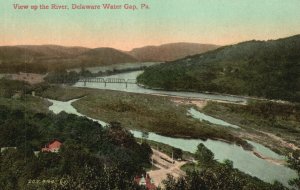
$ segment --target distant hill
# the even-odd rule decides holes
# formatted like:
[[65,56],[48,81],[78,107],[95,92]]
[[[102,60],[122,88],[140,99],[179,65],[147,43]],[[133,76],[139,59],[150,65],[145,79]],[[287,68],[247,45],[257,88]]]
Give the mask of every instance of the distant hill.
[[32,45],[24,45],[22,46],[15,46],[17,47],[34,52],[36,52],[48,57],[60,57],[75,56],[83,53],[89,50],[89,48],[81,47],[69,47],[54,45],[42,45],[38,46]]
[[208,51],[218,47],[214,45],[189,43],[175,43],[173,44],[167,44],[159,46],[148,46],[141,48],[136,48],[129,52],[126,52],[111,48],[96,48],[94,49],[82,47],[69,47],[54,45],[30,45],[8,46],[0,46],[0,72],[15,72],[27,70],[31,72],[45,72],[49,70],[64,69],[74,68],[83,66],[87,67],[125,63],[130,63],[152,61],[168,61]]
[[33,62],[37,60],[41,60],[59,58],[66,58],[74,56],[76,56],[79,54],[83,53],[88,50],[90,50],[88,48],[78,47],[68,47],[52,45],[43,45],[39,46],[29,45],[24,46],[1,46],[0,49],[0,60],[3,62],[8,62],[8,63],[17,61],[20,62]]
[[44,71],[45,70],[49,69],[66,68],[72,68],[84,66],[93,66],[108,65],[120,63],[137,62],[137,59],[121,51],[111,48],[100,48],[92,49],[81,47],[68,47],[52,45],[43,45],[39,46],[29,45],[27,46],[4,46],[0,47],[0,71],[17,70],[21,70],[25,63],[31,68],[34,67],[39,69],[35,69],[40,71],[42,67]]
[[95,48],[97,49],[92,49],[87,51],[83,53],[77,57],[81,62],[86,63],[90,65],[94,64],[95,65],[103,65],[109,63],[109,64],[126,63],[133,62],[137,62],[137,59],[128,54],[112,48]]
[[188,43],[169,43],[171,44],[166,44],[158,46],[147,46],[139,48],[136,48],[128,52],[128,53],[136,58],[140,61],[172,61],[178,59],[183,58],[190,55],[193,55],[209,51],[209,50],[213,50],[219,47],[220,46],[208,44]]
[[246,95],[288,100],[300,102],[300,35],[294,36],[282,39],[265,41],[250,41],[241,43],[234,45],[222,47],[212,51],[205,53],[188,57],[165,64],[158,65],[147,68],[143,74],[137,80],[146,86],[171,90],[183,90],[206,91],[242,95]]

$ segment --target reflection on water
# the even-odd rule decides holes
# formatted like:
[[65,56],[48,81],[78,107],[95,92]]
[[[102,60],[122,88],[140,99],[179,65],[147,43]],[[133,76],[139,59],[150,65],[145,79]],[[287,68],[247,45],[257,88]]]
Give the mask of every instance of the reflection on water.
[[[257,177],[267,182],[273,182],[276,180],[282,183],[286,186],[288,186],[288,182],[289,180],[297,177],[297,173],[293,170],[287,167],[274,164],[259,158],[250,152],[245,150],[241,147],[234,144],[230,144],[223,142],[219,141],[211,140],[204,141],[196,139],[184,139],[168,137],[156,134],[150,132],[147,139],[166,144],[187,151],[194,153],[197,149],[197,144],[202,143],[214,153],[217,160],[222,161],[226,159],[233,160],[234,167],[244,172]],[[59,101],[47,99],[54,104],[48,108],[56,114],[62,111],[80,116],[86,117],[95,121],[99,122],[102,126],[107,126],[107,123],[99,120],[93,119],[77,112],[77,111],[72,105],[77,99],[66,102]],[[278,155],[269,149],[259,144],[249,141],[258,151],[264,155],[276,158],[283,158]],[[131,131],[135,137],[142,138],[142,132],[131,130]]]
[[[247,100],[246,98],[233,96],[217,95],[213,94],[209,94],[190,92],[180,92],[170,91],[158,90],[146,89],[141,87],[136,84],[128,84],[128,88],[124,83],[108,83],[105,87],[104,83],[86,83],[85,87],[83,82],[78,82],[73,86],[78,87],[83,87],[101,89],[114,90],[128,92],[147,94],[158,94],[176,96],[186,97],[197,98],[206,99],[221,100],[235,102],[246,102]],[[142,73],[144,72],[142,71],[135,71],[133,72],[123,73],[109,76],[107,77],[100,77],[103,78],[111,78],[132,79],[136,79],[136,77]]]
[[214,118],[198,111],[193,108],[191,108],[188,110],[188,114],[190,114],[193,118],[198,119],[201,121],[204,120],[209,122],[213,124],[220,125],[225,127],[240,128],[239,126],[233,125],[226,122],[222,120]]

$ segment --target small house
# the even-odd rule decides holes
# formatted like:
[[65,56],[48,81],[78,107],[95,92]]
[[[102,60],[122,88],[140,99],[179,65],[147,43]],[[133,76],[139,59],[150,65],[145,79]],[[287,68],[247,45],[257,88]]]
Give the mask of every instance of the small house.
[[150,174],[146,174],[146,177],[143,176],[143,175],[140,177],[135,177],[135,183],[141,186],[147,187],[145,188],[148,190],[156,190],[157,188],[154,183],[153,179],[148,175]]
[[62,145],[62,144],[63,143],[58,140],[52,140],[52,141],[45,145],[44,149],[43,147],[41,151],[44,152],[50,152],[57,153]]

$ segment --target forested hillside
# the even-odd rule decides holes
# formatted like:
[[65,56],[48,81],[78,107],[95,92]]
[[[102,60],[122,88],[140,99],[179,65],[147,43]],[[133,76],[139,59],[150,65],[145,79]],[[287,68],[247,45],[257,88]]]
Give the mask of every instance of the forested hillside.
[[149,87],[160,88],[171,90],[180,90],[203,91],[263,97],[275,99],[281,99],[300,102],[300,35],[287,38],[267,41],[250,41],[241,43],[234,45],[222,47],[216,50],[182,59],[165,64],[156,65],[146,69],[144,73],[138,78],[139,82]]
[[[64,113],[57,115],[38,113],[25,112],[21,110],[12,110],[4,106],[0,106],[0,147],[16,147],[16,149],[10,149],[2,151],[0,155],[0,183],[1,189],[110,189],[139,189],[134,184],[134,180],[135,175],[142,173],[144,167],[150,165],[149,158],[152,152],[150,148],[147,144],[138,144],[131,133],[123,128],[117,123],[112,123],[110,128],[104,128],[97,123],[87,119]],[[63,144],[58,153],[41,152],[35,155],[33,151],[40,151],[47,143],[53,139],[61,141]]]
[[22,71],[25,72],[29,72],[42,73],[51,70],[85,67],[93,66],[110,65],[119,63],[138,62],[135,58],[123,52],[116,49],[110,48],[98,48],[92,49],[81,47],[68,47],[52,45],[43,45],[39,46],[0,46],[0,73],[13,73]]
[[9,46],[0,46],[0,73],[30,72],[39,73],[44,73],[49,71],[73,68],[98,66],[109,65],[124,63],[133,63],[149,61],[167,61],[174,60],[188,56],[197,54],[215,49],[219,46],[208,44],[184,43],[174,43],[172,44],[166,44],[159,46],[147,46],[140,48],[136,48],[130,51],[126,52],[117,49],[104,47],[96,48],[74,47],[70,47],[54,45],[31,45]]
[[219,46],[211,44],[186,43],[182,42],[183,43],[175,43],[165,44],[158,46],[147,46],[139,48],[135,48],[128,52],[128,53],[136,58],[140,61],[171,61],[183,58],[187,56],[193,55],[206,52],[218,48]]

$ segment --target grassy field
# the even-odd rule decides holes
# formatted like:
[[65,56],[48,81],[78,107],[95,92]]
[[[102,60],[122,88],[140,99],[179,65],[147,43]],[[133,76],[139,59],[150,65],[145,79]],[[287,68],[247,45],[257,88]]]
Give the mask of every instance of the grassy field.
[[[299,147],[300,147],[300,109],[299,105],[295,104],[287,104],[271,102],[259,101],[253,101],[246,105],[238,105],[222,103],[213,102],[209,102],[205,108],[201,111],[205,113],[224,120],[230,123],[240,126],[244,131],[242,135],[246,133],[251,134],[244,136],[263,144],[269,147],[277,152],[284,153],[291,151],[289,147],[283,144],[279,145],[278,143],[278,139],[282,139],[288,143],[292,143]],[[268,134],[272,134],[271,137],[274,136],[274,138],[270,138]]]
[[81,113],[93,118],[102,120],[106,122],[117,121],[127,128],[131,129],[135,129],[143,131],[150,131],[169,136],[187,138],[198,138],[205,139],[209,138],[214,139],[221,139],[243,145],[246,147],[247,143],[231,134],[228,129],[218,127],[206,122],[201,122],[187,116],[187,106],[179,105],[171,101],[169,97],[164,97],[149,95],[103,90],[66,87],[62,88],[58,87],[53,87],[43,92],[42,96],[53,99],[64,101],[76,98],[82,97],[81,99],[73,103],[73,106]]
[[51,86],[51,87],[40,93],[39,96],[40,96],[51,99],[62,101],[68,101],[74,99],[80,98],[85,96],[94,92],[95,94],[95,91],[91,89],[81,88],[82,89],[75,88],[68,86],[61,87],[59,86]]
[[[100,119],[106,122],[117,121],[127,128],[145,131],[150,131],[169,136],[189,138],[189,137],[207,139],[222,139],[240,144],[245,143],[241,139],[245,138],[262,144],[281,154],[285,154],[291,150],[288,146],[284,146],[277,140],[268,136],[264,133],[269,133],[273,135],[277,138],[282,138],[288,143],[292,143],[299,146],[300,134],[299,108],[291,106],[280,107],[272,105],[265,106],[263,102],[259,104],[252,102],[248,105],[237,105],[224,103],[208,102],[207,106],[201,111],[214,117],[222,119],[228,122],[242,127],[242,130],[232,130],[229,128],[221,128],[206,122],[201,122],[187,116],[187,106],[175,104],[169,97],[164,97],[113,91],[99,90],[95,89],[52,86],[38,95],[48,98],[63,101],[67,101],[76,98],[83,98],[72,104],[78,111],[93,118]],[[40,112],[46,112],[50,103],[37,97],[27,96],[26,101],[24,99],[14,99],[0,98],[0,104],[22,109],[31,109]],[[269,110],[276,110],[271,112]]]
[[167,97],[163,97],[147,95],[135,94],[121,92],[107,91],[100,91],[97,93],[93,93],[73,103],[74,106],[78,111],[91,117],[103,120],[107,122],[116,121],[122,123],[122,125],[132,129],[136,129],[144,131],[150,131],[169,136],[178,137],[189,138],[189,137],[206,139],[209,138],[218,138],[233,141],[240,140],[234,138],[226,129],[220,128],[205,122],[201,122],[187,116],[187,107],[178,105],[174,103]]

